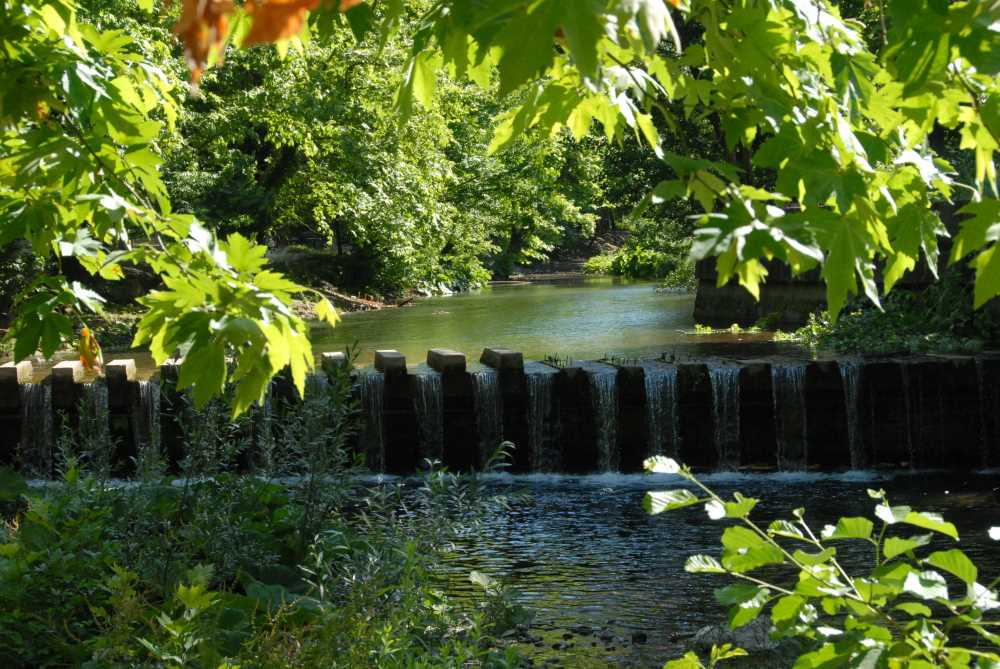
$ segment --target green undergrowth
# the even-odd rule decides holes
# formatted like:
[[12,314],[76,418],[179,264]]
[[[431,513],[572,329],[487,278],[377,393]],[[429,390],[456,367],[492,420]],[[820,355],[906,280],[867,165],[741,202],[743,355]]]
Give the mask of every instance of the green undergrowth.
[[938,282],[921,291],[896,290],[883,299],[881,311],[866,300],[854,299],[844,310],[835,323],[825,311],[812,315],[807,323],[795,333],[797,339],[813,347],[844,353],[862,353],[881,354],[935,352],[940,353],[975,353],[1000,342],[1000,313],[991,303],[977,310],[972,307],[972,284],[959,270],[947,271]]
[[73,443],[64,429],[51,456],[39,461],[59,474],[58,480],[31,487],[12,469],[0,469],[0,662],[9,667],[160,668],[217,669],[221,668],[518,667],[522,660],[499,639],[523,616],[503,588],[481,574],[474,578],[483,587],[481,600],[457,604],[440,592],[436,569],[457,539],[475,531],[484,516],[504,504],[503,498],[488,493],[475,475],[458,476],[432,466],[422,480],[403,484],[361,485],[345,446],[354,419],[345,381],[336,375],[306,399],[231,423],[221,400],[201,410],[183,408],[187,456],[170,465],[154,444],[141,448],[133,480],[121,482],[101,449],[116,449],[116,443],[82,431]]

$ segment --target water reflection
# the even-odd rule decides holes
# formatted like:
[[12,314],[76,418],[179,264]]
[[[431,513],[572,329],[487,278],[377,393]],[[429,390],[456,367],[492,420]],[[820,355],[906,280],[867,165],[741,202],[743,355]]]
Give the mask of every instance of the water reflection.
[[[727,583],[723,577],[686,574],[682,568],[687,555],[702,552],[718,555],[721,525],[710,521],[699,507],[650,517],[639,506],[645,490],[680,486],[679,478],[607,475],[581,477],[538,475],[498,478],[492,485],[524,489],[530,497],[491,518],[480,536],[461,545],[447,565],[448,590],[461,597],[477,597],[476,587],[466,581],[469,570],[476,569],[501,578],[519,591],[520,600],[537,612],[536,623],[544,642],[526,648],[533,656],[559,656],[567,666],[661,666],[665,659],[675,656],[683,636],[724,619],[724,609],[713,600],[712,590]],[[874,502],[867,497],[866,487],[885,488],[894,504],[909,504],[921,510],[941,512],[959,528],[962,548],[980,564],[985,583],[1000,573],[1000,544],[988,540],[987,527],[1000,523],[1000,509],[991,492],[999,477],[988,474],[879,474],[860,472],[820,475],[790,472],[748,475],[734,472],[707,475],[706,480],[721,493],[737,490],[763,499],[755,515],[761,522],[787,515],[794,507],[807,506],[807,519],[817,531],[840,515],[871,515]],[[596,635],[573,633],[567,648],[551,648],[563,641],[565,633],[582,627],[601,631]],[[845,546],[840,553],[867,566],[871,558]],[[627,642],[636,631],[646,634],[646,644]],[[602,642],[599,634],[613,635],[621,641]]]

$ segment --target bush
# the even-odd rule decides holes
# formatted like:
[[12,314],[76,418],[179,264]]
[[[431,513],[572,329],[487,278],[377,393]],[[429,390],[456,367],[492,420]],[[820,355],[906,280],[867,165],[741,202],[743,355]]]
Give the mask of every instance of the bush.
[[[434,569],[457,538],[474,530],[481,516],[497,504],[475,476],[461,477],[433,468],[420,485],[360,487],[344,445],[353,423],[349,379],[344,372],[306,394],[309,399],[230,423],[224,401],[215,400],[202,410],[182,406],[188,444],[177,482],[161,477],[162,463],[138,468],[147,478],[122,485],[110,481],[108,463],[96,434],[74,444],[66,432],[55,455],[62,480],[30,489],[14,471],[0,469],[0,574],[0,661],[11,667],[129,667],[211,669],[239,666],[245,668],[518,667],[521,660],[498,640],[524,615],[501,588],[485,590],[481,605],[457,606],[437,590]],[[246,430],[260,429],[253,454],[244,449]]]
[[807,324],[795,332],[798,338],[812,346],[844,353],[864,353],[885,354],[911,352],[973,353],[983,349],[985,344],[1000,341],[1000,322],[989,308],[972,309],[971,283],[960,268],[953,268],[944,274],[940,281],[920,292],[897,289],[884,298],[882,311],[865,299],[857,298],[848,303],[835,324],[826,312],[811,315]]
[[[805,509],[795,509],[792,518],[771,521],[766,530],[750,518],[759,500],[736,493],[730,501],[722,498],[699,481],[688,468],[660,455],[646,461],[647,471],[678,474],[696,487],[648,493],[643,504],[650,514],[702,504],[711,520],[734,520],[723,532],[721,560],[709,555],[690,556],[684,566],[689,573],[724,574],[739,581],[715,591],[718,602],[729,606],[728,617],[732,629],[748,624],[769,608],[773,639],[795,639],[803,646],[794,668],[849,667],[920,669],[935,667],[977,667],[982,669],[1000,667],[1000,636],[995,631],[1000,621],[986,619],[988,612],[1000,609],[996,580],[987,581],[965,553],[955,547],[929,552],[933,534],[958,542],[957,528],[936,514],[891,505],[884,490],[867,491],[875,503],[875,521],[864,517],[843,518],[816,533],[806,521]],[[858,561],[842,562],[838,550],[869,551],[871,568],[850,569]],[[684,658],[667,664],[665,669],[696,669],[704,665],[691,653]],[[1000,528],[991,528],[990,537],[1000,541]]]
[[587,259],[583,267],[583,272],[590,274],[607,274],[631,278],[648,279],[662,279],[679,266],[678,260],[663,252],[640,247],[626,247],[612,254],[604,254]]

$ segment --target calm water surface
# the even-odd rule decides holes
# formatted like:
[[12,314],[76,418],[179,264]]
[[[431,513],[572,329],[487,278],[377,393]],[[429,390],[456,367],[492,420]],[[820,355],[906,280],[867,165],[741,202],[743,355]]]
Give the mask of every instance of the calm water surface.
[[656,355],[679,344],[705,340],[684,332],[693,329],[693,294],[672,294],[656,291],[654,282],[636,282],[604,277],[557,281],[494,285],[475,292],[423,299],[406,308],[346,314],[336,328],[316,327],[313,337],[317,351],[343,350],[357,340],[361,350],[360,363],[369,363],[375,349],[399,349],[411,363],[423,360],[428,349],[438,347],[458,350],[477,360],[483,346],[503,346],[522,351],[527,359],[542,359],[548,353],[580,359],[601,358],[606,352],[631,356]]
[[[468,571],[476,569],[503,580],[518,592],[518,599],[537,613],[532,632],[542,638],[541,646],[528,645],[522,648],[539,660],[553,656],[569,667],[661,667],[664,661],[683,653],[683,637],[704,626],[725,620],[724,608],[714,602],[712,590],[728,583],[724,577],[686,574],[682,567],[688,555],[703,552],[719,556],[722,524],[710,521],[700,506],[650,517],[639,507],[645,490],[679,487],[683,481],[674,476],[608,475],[584,476],[523,475],[496,481],[497,489],[523,490],[529,496],[505,513],[497,513],[477,538],[460,546],[446,566],[449,591],[460,597],[476,598],[478,588],[467,581]],[[754,519],[768,521],[801,506],[807,507],[807,519],[815,530],[843,515],[871,515],[875,503],[867,497],[866,487],[885,488],[894,504],[909,504],[920,510],[941,512],[959,527],[962,547],[980,565],[984,584],[1000,574],[1000,543],[988,540],[987,528],[1000,524],[1000,507],[989,490],[1000,483],[1000,476],[985,474],[882,474],[852,472],[836,475],[788,473],[762,474],[711,473],[703,479],[719,492],[739,491],[762,498]],[[631,643],[634,632],[645,633],[646,643]],[[870,552],[853,556],[870,565]],[[851,547],[840,542],[842,557]],[[553,644],[568,644],[555,650]]]

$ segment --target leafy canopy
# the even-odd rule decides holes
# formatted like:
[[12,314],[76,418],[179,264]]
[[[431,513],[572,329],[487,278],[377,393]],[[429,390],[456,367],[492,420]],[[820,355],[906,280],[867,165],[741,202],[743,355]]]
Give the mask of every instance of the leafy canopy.
[[[373,33],[383,44],[414,11],[419,16],[394,102],[403,118],[432,105],[445,75],[511,94],[516,106],[500,115],[490,148],[498,152],[523,135],[551,136],[565,129],[578,140],[596,131],[617,142],[632,134],[673,172],[641,200],[637,210],[684,197],[700,206],[692,253],[697,258],[715,256],[720,284],[734,277],[756,296],[767,272],[761,260],[780,259],[798,273],[821,265],[834,317],[852,293],[880,302],[876,268],[881,263],[886,292],[923,257],[937,271],[940,238],[948,233],[932,203],[954,200],[969,201],[949,261],[969,259],[976,272],[976,307],[1000,293],[996,152],[1000,147],[1000,5],[984,1],[888,0],[877,11],[881,30],[869,41],[864,26],[824,0],[582,0],[521,0],[413,2],[344,0],[325,7],[316,0],[254,0],[239,8],[224,0],[183,3],[175,31],[183,42],[194,80],[220,59],[227,45],[279,41],[279,51],[329,36],[345,23],[359,39]],[[142,301],[149,310],[136,343],[150,342],[160,362],[174,345],[198,347],[183,377],[203,401],[231,378],[224,356],[241,355],[233,376],[242,389],[237,411],[262,394],[277,365],[291,364],[297,385],[313,363],[303,322],[285,302],[303,289],[264,270],[258,247],[242,238],[214,239],[192,217],[174,214],[159,174],[159,136],[175,122],[178,90],[155,64],[146,61],[127,35],[77,23],[71,0],[8,2],[0,26],[3,51],[0,120],[5,156],[0,161],[0,245],[25,238],[38,255],[77,259],[92,274],[115,280],[124,263],[149,263],[164,279],[167,287]],[[59,276],[40,278],[23,293],[11,334],[18,359],[40,348],[47,356],[74,334],[69,312],[101,309],[101,296]],[[668,151],[664,139],[683,124],[706,119],[716,124],[737,162]],[[956,132],[975,166],[972,183],[962,183],[935,147],[935,131]]]

